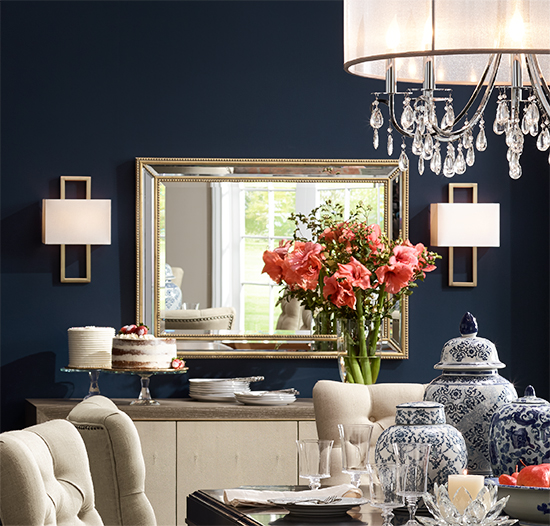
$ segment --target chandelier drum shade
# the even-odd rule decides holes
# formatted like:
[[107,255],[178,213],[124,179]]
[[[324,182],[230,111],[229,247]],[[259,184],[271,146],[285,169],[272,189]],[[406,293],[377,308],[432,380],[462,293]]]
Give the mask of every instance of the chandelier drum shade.
[[[487,143],[483,114],[494,88],[499,90],[493,131],[506,137],[510,175],[514,180],[521,176],[520,156],[523,150],[524,135],[536,137],[538,150],[545,151],[550,148],[550,92],[546,79],[550,78],[550,2],[545,0],[400,0],[344,0],[344,69],[354,75],[385,80],[385,91],[374,93],[370,123],[374,131],[374,148],[379,146],[379,132],[385,123],[380,104],[389,106],[387,151],[390,157],[394,152],[392,131],[396,129],[403,138],[400,160],[402,170],[408,167],[405,139],[412,138],[412,151],[418,158],[419,173],[423,174],[425,162],[437,174],[442,173],[448,177],[462,173],[475,162],[475,151],[485,151]],[[437,87],[441,85],[474,85],[472,95],[461,111],[455,111],[451,89]],[[397,92],[397,81],[422,84],[420,88]],[[402,110],[396,101],[398,96],[403,97]]]

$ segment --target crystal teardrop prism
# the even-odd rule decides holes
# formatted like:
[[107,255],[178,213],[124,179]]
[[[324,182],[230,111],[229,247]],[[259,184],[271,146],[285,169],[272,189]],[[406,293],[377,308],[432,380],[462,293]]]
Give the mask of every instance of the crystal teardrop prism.
[[469,167],[473,166],[475,162],[475,154],[474,147],[472,146],[469,148],[468,148],[466,156],[466,162]]
[[410,100],[407,96],[404,101],[404,106],[400,121],[402,126],[404,130],[408,131],[413,127],[414,123],[414,113],[412,108],[410,105]]
[[478,151],[485,151],[487,147],[487,141],[484,129],[484,127],[480,126],[480,128],[476,141],[476,147]]
[[422,156],[419,156],[418,161],[418,171],[420,175],[423,175],[424,171],[425,163],[424,165],[424,160]]
[[534,137],[538,135],[539,131],[539,125],[538,121],[534,121],[529,130],[529,134]]
[[426,160],[430,160],[432,158],[434,150],[434,144],[432,136],[429,134],[427,134],[424,139],[423,149],[422,153],[422,157]]
[[522,169],[520,164],[519,163],[519,159],[513,159],[509,164],[509,174],[512,179],[518,179],[521,177],[522,173]]
[[391,128],[388,128],[387,148],[387,152],[388,156],[391,156],[393,153],[393,137],[391,134]]
[[373,104],[370,122],[371,127],[376,130],[382,126],[384,121],[383,118],[382,113],[378,105],[378,101],[375,101]]
[[409,160],[407,156],[403,150],[399,158],[398,164],[401,171],[407,171],[409,166]]
[[421,154],[422,153],[423,145],[423,139],[422,134],[419,127],[418,126],[413,137],[412,150],[413,154],[417,155],[417,156]]
[[503,99],[498,102],[495,121],[501,124],[505,122],[509,119],[509,111],[508,106],[506,102],[507,101]]
[[519,126],[516,122],[508,132],[506,136],[506,143],[513,151],[517,153],[521,153],[523,149],[524,139],[523,133],[521,131]]
[[373,145],[374,149],[378,149],[379,143],[379,138],[378,129],[374,129],[373,134]]
[[457,153],[454,165],[454,170],[456,174],[461,175],[466,172],[466,164],[464,156],[462,150],[462,145],[459,145],[458,148],[458,153]]
[[501,122],[495,119],[493,126],[493,130],[495,134],[500,135],[501,135],[506,131],[507,125],[507,121],[503,121]]
[[541,131],[537,139],[537,148],[541,151],[546,151],[550,146],[550,132],[548,128],[549,127],[544,126],[544,127]]
[[527,116],[527,111],[524,115],[523,120],[522,118],[521,129],[523,134],[526,135],[528,134],[531,126],[531,122],[529,118]]
[[454,163],[452,158],[448,155],[447,155],[444,162],[443,168],[443,172],[444,176],[448,178],[452,178],[455,174],[454,169]]
[[433,155],[430,164],[430,169],[437,175],[439,175],[441,171],[441,155],[438,142],[436,142]]

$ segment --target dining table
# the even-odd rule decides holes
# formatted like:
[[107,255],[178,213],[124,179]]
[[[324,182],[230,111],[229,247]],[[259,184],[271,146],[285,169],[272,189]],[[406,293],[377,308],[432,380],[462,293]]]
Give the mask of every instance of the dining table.
[[[224,489],[201,489],[190,494],[187,498],[187,514],[186,523],[190,526],[295,526],[312,526],[317,523],[326,526],[381,526],[383,522],[380,510],[367,504],[351,508],[346,514],[341,516],[316,520],[315,517],[302,519],[290,515],[287,509],[276,506],[262,506],[258,507],[244,506],[233,506],[225,503],[223,497]],[[246,486],[242,489],[278,491],[300,491],[307,490],[308,486]],[[409,518],[408,511],[404,508],[396,510],[393,522],[394,526],[400,526],[405,524]],[[364,494],[369,492],[364,490]]]

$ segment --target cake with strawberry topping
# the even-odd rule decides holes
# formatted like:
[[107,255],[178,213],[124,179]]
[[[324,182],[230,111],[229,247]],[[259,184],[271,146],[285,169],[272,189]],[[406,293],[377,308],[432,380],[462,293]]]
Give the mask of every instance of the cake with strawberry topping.
[[128,325],[121,328],[118,334],[112,339],[112,369],[133,369],[140,370],[167,369],[171,367],[172,359],[177,356],[177,349],[175,339],[163,338],[157,338],[148,333],[148,328],[144,325]]
[[115,336],[115,329],[110,327],[104,327],[87,326],[83,327],[68,328],[69,359],[69,368],[96,369],[109,368],[111,365],[111,353],[113,337]]

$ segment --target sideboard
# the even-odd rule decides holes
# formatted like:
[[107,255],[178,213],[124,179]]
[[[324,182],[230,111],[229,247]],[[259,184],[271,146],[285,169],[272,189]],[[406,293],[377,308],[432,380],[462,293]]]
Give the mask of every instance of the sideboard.
[[[236,487],[243,485],[293,485],[299,483],[297,458],[295,442],[298,438],[317,438],[312,399],[300,398],[288,406],[249,406],[227,402],[198,402],[191,399],[159,399],[160,406],[130,406],[131,399],[113,399],[117,406],[132,418],[140,436],[146,467],[146,493],[153,505],[159,526],[185,526],[187,496],[197,490]],[[81,401],[77,399],[28,399],[26,407],[27,425],[58,418],[64,419],[75,405]]]

